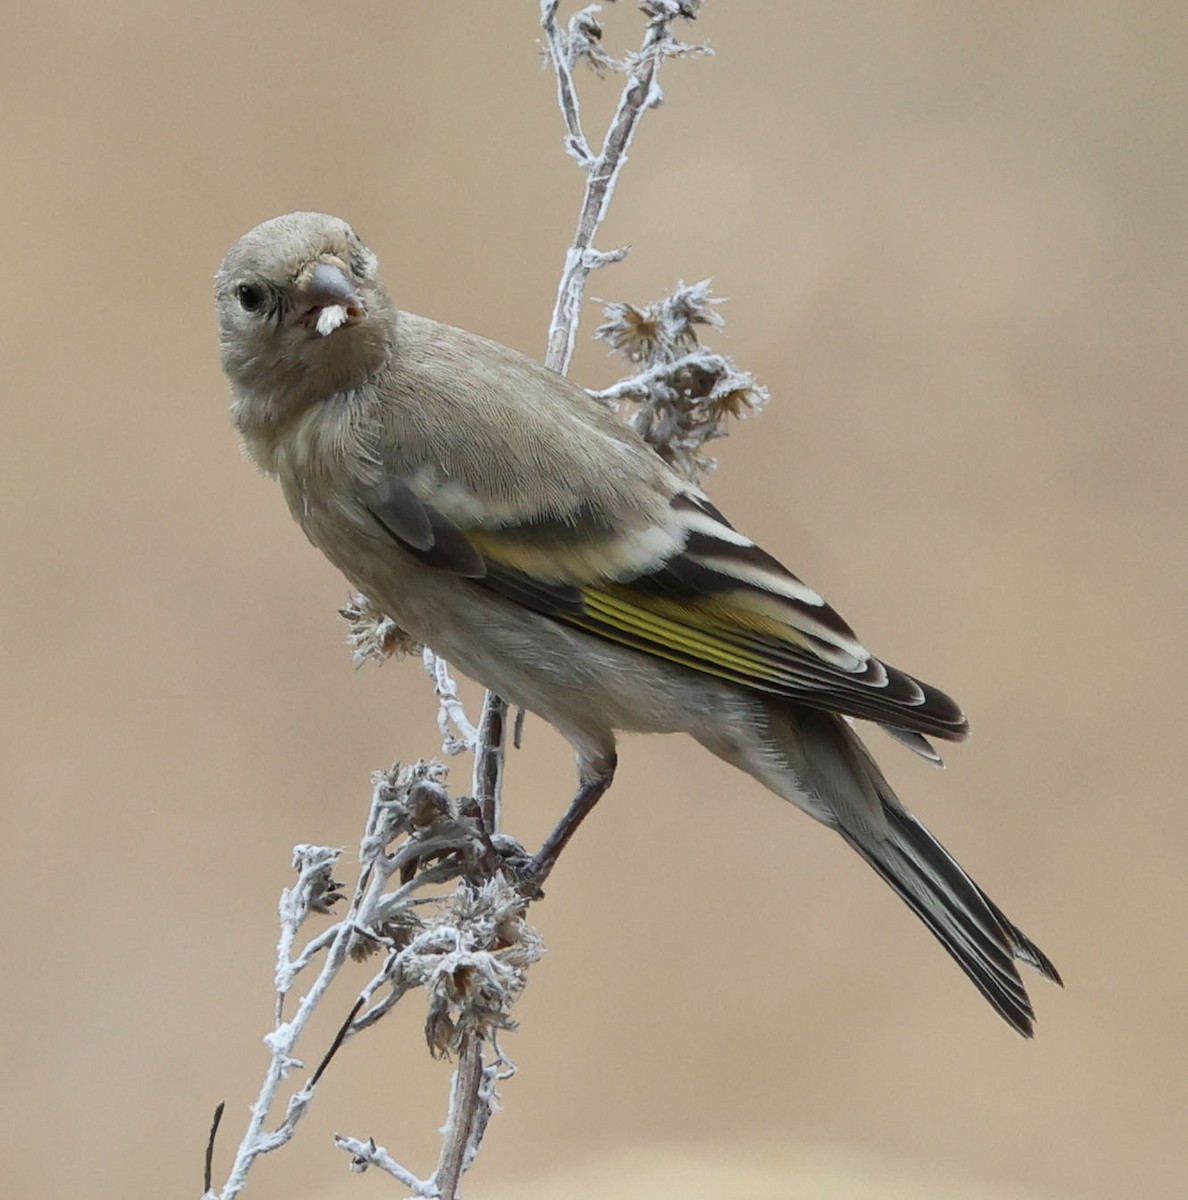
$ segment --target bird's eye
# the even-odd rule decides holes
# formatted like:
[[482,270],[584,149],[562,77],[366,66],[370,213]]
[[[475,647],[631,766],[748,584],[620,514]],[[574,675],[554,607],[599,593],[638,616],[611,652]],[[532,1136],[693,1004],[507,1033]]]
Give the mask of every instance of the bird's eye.
[[258,311],[264,302],[265,296],[263,289],[256,285],[244,283],[237,286],[235,292],[237,298],[242,308],[249,313]]

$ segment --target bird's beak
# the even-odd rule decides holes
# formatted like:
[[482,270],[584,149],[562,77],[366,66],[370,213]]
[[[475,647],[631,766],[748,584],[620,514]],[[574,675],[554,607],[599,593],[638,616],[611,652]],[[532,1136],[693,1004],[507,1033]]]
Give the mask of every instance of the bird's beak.
[[340,327],[357,324],[366,314],[365,306],[344,265],[335,258],[324,258],[311,263],[297,279],[297,322],[325,337]]

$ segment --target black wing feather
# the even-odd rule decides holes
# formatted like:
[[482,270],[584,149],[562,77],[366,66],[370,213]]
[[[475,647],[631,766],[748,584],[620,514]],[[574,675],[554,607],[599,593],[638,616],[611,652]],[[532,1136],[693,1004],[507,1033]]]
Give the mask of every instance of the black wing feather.
[[370,513],[391,537],[408,553],[429,566],[468,578],[483,579],[489,574],[486,561],[458,526],[433,506],[422,500],[402,480],[389,475],[376,486],[364,490],[359,497]]

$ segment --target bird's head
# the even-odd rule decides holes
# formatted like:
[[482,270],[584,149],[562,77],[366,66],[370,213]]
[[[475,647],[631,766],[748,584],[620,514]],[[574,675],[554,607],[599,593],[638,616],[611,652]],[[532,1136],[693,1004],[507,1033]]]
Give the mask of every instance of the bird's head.
[[251,230],[229,250],[215,277],[223,366],[235,389],[237,416],[255,420],[276,419],[364,383],[390,357],[395,333],[395,311],[378,277],[378,261],[344,220],[320,213],[298,212],[270,219]]

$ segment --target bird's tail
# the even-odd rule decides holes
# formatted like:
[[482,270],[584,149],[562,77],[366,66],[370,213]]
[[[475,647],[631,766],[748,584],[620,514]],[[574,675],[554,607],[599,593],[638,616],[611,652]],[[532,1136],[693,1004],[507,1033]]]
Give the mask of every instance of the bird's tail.
[[891,797],[884,805],[888,836],[868,842],[839,826],[839,832],[917,914],[1001,1016],[1023,1036],[1031,1037],[1035,1010],[1014,962],[1023,962],[1054,982],[1061,983],[1058,971],[1045,954],[1015,926],[920,822]]
[[767,713],[768,761],[764,770],[735,759],[773,789],[834,828],[869,863],[922,920],[1001,1016],[1024,1037],[1032,1034],[1034,1011],[1015,962],[1023,962],[1056,983],[1062,983],[1054,964],[1001,911],[926,828],[905,809],[849,724],[833,714],[773,704]]

